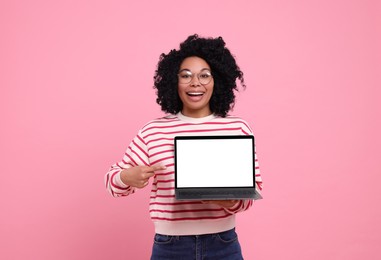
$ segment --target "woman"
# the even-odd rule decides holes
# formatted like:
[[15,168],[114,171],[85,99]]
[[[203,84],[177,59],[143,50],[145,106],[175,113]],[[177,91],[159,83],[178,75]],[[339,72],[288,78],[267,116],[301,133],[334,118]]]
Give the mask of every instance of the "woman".
[[[174,198],[174,136],[189,135],[195,132],[210,135],[252,135],[252,131],[247,122],[240,118],[228,115],[229,110],[233,107],[235,99],[234,91],[237,90],[236,79],[240,80],[241,85],[245,88],[243,75],[222,38],[201,38],[193,34],[180,44],[180,48],[161,55],[154,78],[157,92],[157,102],[168,116],[151,121],[143,127],[129,145],[122,161],[113,165],[105,176],[106,187],[114,197],[131,195],[138,189],[145,188],[149,182],[149,178],[153,178],[150,200],[150,215],[155,227],[155,235],[151,259],[243,259],[235,228],[235,214],[246,210],[252,206],[253,200],[189,201],[179,201]],[[261,178],[256,159],[256,187],[259,193],[262,186]]]

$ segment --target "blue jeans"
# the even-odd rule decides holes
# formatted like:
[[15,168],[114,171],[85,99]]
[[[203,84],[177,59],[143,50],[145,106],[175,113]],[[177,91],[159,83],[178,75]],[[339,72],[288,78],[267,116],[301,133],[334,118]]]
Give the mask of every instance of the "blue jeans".
[[155,234],[151,260],[224,260],[222,259],[231,260],[243,260],[241,249],[235,229],[232,229],[221,233],[201,235],[179,236],[172,236]]

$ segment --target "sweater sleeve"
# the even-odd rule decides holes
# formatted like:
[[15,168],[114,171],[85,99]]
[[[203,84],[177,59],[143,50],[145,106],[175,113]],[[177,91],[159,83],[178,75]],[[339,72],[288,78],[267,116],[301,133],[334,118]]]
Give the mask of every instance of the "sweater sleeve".
[[112,196],[116,197],[127,196],[135,192],[135,188],[124,184],[120,178],[120,174],[122,170],[137,166],[144,165],[149,166],[149,160],[147,148],[146,144],[143,139],[140,131],[138,134],[132,141],[128,147],[121,161],[117,162],[110,167],[104,178],[106,188]]
[[[239,200],[238,203],[231,208],[224,208],[226,212],[233,214],[244,211],[250,208],[253,204],[253,200]],[[260,195],[261,194],[262,186],[262,180],[259,167],[256,152],[255,154],[255,183],[256,193],[257,191]]]
[[[244,211],[250,208],[253,204],[253,200],[239,200],[238,203],[231,208],[224,208],[226,212],[233,214]],[[253,148],[255,149],[254,153],[255,165],[254,164],[255,170],[255,184],[256,192],[260,193],[261,195],[262,187],[262,179],[259,166],[256,150],[256,146]],[[247,122],[243,121],[242,122],[241,130],[243,134],[248,135],[253,135],[253,132],[251,128],[248,124]]]
[[[258,161],[257,153],[256,149],[256,145],[254,146],[255,172],[255,182],[256,191],[260,194],[261,194],[262,188],[262,178]],[[242,120],[242,124],[241,129],[242,133],[246,135],[254,135],[252,129],[248,124],[246,121]]]

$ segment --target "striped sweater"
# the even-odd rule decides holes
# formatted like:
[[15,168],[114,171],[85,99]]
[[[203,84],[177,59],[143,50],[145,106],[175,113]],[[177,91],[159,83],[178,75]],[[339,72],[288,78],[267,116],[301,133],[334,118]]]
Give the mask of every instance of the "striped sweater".
[[[241,200],[231,208],[223,208],[214,204],[204,204],[199,201],[176,201],[174,193],[174,137],[185,135],[252,135],[252,131],[248,124],[240,118],[231,116],[223,118],[212,115],[202,118],[190,118],[179,113],[175,115],[171,115],[151,121],[143,127],[129,145],[122,160],[112,165],[105,177],[106,188],[115,197],[127,196],[135,192],[135,188],[125,185],[120,178],[120,172],[124,169],[140,165],[152,166],[157,165],[167,166],[165,170],[156,171],[152,184],[150,197],[149,210],[151,218],[154,223],[156,233],[167,235],[195,235],[222,232],[235,227],[235,213],[247,210],[252,204],[253,200]],[[257,158],[255,158],[256,176],[256,189],[260,192],[262,184]]]

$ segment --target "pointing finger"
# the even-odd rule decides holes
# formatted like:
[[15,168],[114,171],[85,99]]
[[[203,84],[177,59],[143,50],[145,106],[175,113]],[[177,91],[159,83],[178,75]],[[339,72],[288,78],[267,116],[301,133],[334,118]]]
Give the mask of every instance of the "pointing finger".
[[146,173],[142,173],[142,178],[147,179],[148,179],[154,176],[156,174],[153,172],[144,172]]
[[155,166],[150,166],[145,168],[143,171],[146,172],[153,172],[159,170],[163,170],[167,168],[165,166],[157,165],[153,165]]
[[166,166],[162,165],[153,165],[155,166],[151,166],[152,170],[154,171],[161,170],[165,170],[166,168]]

